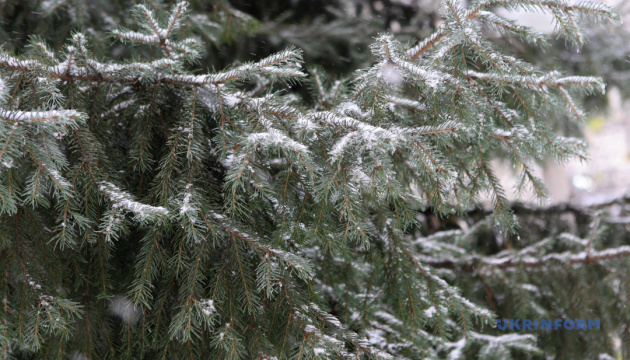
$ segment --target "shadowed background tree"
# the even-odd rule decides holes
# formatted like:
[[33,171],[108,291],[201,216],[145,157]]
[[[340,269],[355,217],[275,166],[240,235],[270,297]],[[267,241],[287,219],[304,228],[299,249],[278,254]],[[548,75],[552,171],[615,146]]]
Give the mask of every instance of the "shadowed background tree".
[[[7,1],[0,4],[3,46],[0,56],[0,297],[0,358],[145,359],[213,358],[220,359],[469,359],[604,359],[628,357],[629,277],[628,197],[584,207],[562,204],[546,207],[509,203],[490,160],[508,158],[520,176],[514,191],[528,193],[543,205],[548,194],[531,165],[547,157],[559,162],[587,157],[586,143],[571,136],[587,116],[580,105],[586,95],[597,105],[609,79],[623,86],[626,55],[605,50],[624,41],[625,31],[611,31],[619,15],[602,4],[531,0],[455,2],[403,1],[231,1],[154,2],[65,0]],[[494,328],[494,318],[601,319],[602,330],[506,333]],[[497,15],[498,8],[551,13],[561,36],[555,40]],[[485,194],[493,200],[490,210],[477,205]]]

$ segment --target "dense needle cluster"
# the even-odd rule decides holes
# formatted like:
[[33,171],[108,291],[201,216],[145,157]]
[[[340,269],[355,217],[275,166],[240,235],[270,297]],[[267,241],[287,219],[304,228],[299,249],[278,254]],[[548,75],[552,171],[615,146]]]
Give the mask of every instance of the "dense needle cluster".
[[[0,359],[52,358],[95,359],[213,358],[220,359],[441,359],[528,357],[540,353],[533,334],[500,334],[492,329],[498,311],[488,281],[538,292],[527,280],[510,278],[522,268],[583,267],[585,263],[624,259],[630,247],[594,250],[598,226],[586,240],[566,234],[486,257],[475,252],[474,241],[495,229],[497,236],[514,238],[519,226],[490,160],[507,156],[521,174],[516,190],[530,193],[543,202],[547,190],[531,168],[535,160],[553,156],[559,162],[585,157],[585,142],[557,134],[547,121],[551,116],[578,122],[585,116],[579,105],[580,95],[605,91],[601,79],[546,71],[506,53],[486,37],[487,30],[545,47],[546,37],[495,14],[496,7],[550,12],[568,42],[583,45],[582,20],[606,22],[617,17],[608,7],[594,3],[570,4],[561,0],[472,1],[466,9],[457,1],[446,0],[441,7],[443,25],[430,36],[406,47],[389,34],[380,35],[371,47],[374,62],[345,81],[331,81],[321,69],[305,66],[300,49],[290,48],[257,61],[236,64],[223,71],[203,74],[191,70],[201,55],[204,43],[195,37],[180,37],[189,4],[180,1],[163,15],[147,4],[134,7],[137,29],[114,28],[109,35],[125,44],[151,49],[152,58],[119,61],[92,56],[88,34],[74,33],[66,46],[55,52],[40,38],[32,38],[27,55],[0,54]],[[485,194],[492,196],[493,212],[469,227],[417,237],[417,231],[428,208],[440,217],[463,215]],[[478,305],[474,282],[482,281],[490,304]],[[205,37],[226,36],[226,29],[207,27]],[[312,89],[307,97],[291,88],[304,82]],[[462,270],[472,278],[455,287]],[[238,12],[218,6],[230,20]],[[522,309],[548,311],[534,303]],[[565,251],[556,241],[574,244]]]

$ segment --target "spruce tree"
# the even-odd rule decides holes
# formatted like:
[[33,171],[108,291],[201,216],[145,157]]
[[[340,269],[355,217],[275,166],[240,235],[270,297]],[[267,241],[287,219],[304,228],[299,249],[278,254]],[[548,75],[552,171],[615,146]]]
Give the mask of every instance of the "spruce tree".
[[[17,39],[0,52],[0,359],[62,358],[83,359],[396,359],[535,358],[553,353],[559,359],[629,356],[630,349],[616,346],[611,337],[628,337],[628,236],[606,236],[607,229],[625,230],[626,198],[584,209],[511,206],[490,161],[507,157],[521,174],[514,190],[531,194],[543,204],[548,194],[532,167],[536,160],[550,157],[561,163],[587,157],[585,142],[554,132],[556,122],[583,122],[580,98],[605,91],[602,79],[547,70],[512,55],[488,37],[489,29],[500,33],[503,38],[545,48],[548,38],[494,13],[495,8],[527,9],[551,13],[566,42],[579,47],[587,41],[582,24],[616,21],[616,12],[598,3],[571,4],[561,0],[477,0],[464,7],[458,1],[444,0],[439,13],[443,24],[427,37],[404,44],[391,34],[380,34],[370,46],[371,56],[362,68],[338,80],[316,64],[303,62],[301,49],[292,47],[250,62],[235,62],[221,71],[201,72],[198,67],[208,40],[216,45],[236,41],[257,28],[255,19],[218,0],[210,17],[200,10],[203,4],[179,2],[162,12],[153,2],[133,7],[134,23],[71,33],[63,46],[51,47],[46,33],[31,37],[23,50]],[[603,331],[544,334],[501,332],[494,328],[496,318],[602,318]],[[74,23],[89,25],[89,16],[77,9],[111,5],[74,0],[66,2],[26,2],[20,6],[65,7]],[[541,229],[553,222],[553,231],[541,234],[519,224],[517,213],[526,218],[546,213]],[[494,206],[488,215],[474,207],[483,195],[490,194]],[[562,230],[567,212],[575,217],[574,234]],[[117,56],[107,49],[106,34],[116,41]]]

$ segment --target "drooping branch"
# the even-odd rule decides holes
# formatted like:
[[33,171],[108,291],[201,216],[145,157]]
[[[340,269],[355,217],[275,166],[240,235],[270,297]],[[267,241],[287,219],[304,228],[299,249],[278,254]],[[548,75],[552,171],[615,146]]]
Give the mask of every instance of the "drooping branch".
[[586,264],[630,256],[630,246],[620,246],[620,247],[598,251],[575,253],[566,253],[550,254],[540,257],[526,256],[528,257],[511,256],[495,258],[481,258],[477,256],[460,259],[448,258],[436,259],[425,257],[418,257],[422,262],[436,268],[455,269],[466,272],[473,272],[484,266],[492,266],[503,270],[519,268],[535,269],[545,266],[553,265],[554,263],[561,264]]

